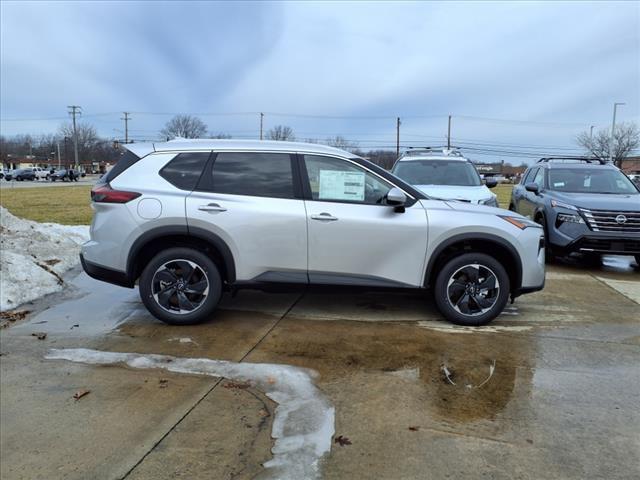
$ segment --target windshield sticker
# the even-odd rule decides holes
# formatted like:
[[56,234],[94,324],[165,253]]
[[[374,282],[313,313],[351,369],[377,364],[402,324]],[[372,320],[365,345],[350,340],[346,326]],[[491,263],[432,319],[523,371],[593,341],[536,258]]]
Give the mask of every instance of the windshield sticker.
[[554,182],[554,184],[553,184],[555,188],[560,188],[565,186],[565,182]]
[[342,200],[363,201],[365,197],[365,172],[351,172],[331,170],[320,170],[319,183],[319,199]]

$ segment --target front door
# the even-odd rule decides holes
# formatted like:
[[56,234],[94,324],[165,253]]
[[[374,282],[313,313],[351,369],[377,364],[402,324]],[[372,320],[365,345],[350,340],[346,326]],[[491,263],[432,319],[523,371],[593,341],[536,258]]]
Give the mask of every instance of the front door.
[[396,212],[393,206],[385,204],[386,193],[394,186],[374,173],[351,161],[336,157],[317,155],[303,155],[303,177],[307,187],[306,205],[308,230],[308,258],[309,282],[317,284],[337,284],[383,286],[420,286],[425,269],[428,226],[426,212],[419,202],[410,199],[412,204],[402,213]]

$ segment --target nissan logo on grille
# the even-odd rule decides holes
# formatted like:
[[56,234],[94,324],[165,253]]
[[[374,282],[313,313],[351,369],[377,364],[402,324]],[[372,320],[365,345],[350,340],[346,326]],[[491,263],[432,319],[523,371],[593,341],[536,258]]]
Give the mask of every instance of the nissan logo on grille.
[[619,224],[625,224],[627,221],[627,217],[624,215],[619,215],[615,217],[615,221]]

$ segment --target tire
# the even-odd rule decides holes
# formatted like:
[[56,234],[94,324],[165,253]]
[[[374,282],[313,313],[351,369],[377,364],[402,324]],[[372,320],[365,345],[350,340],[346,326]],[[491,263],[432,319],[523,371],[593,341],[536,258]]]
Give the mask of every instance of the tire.
[[[218,269],[214,262],[205,254],[190,248],[170,248],[157,254],[145,267],[139,280],[139,290],[142,301],[151,314],[163,322],[173,325],[189,325],[199,323],[207,320],[215,309],[220,299],[222,291],[222,280]],[[163,292],[167,293],[162,296],[158,294]]]
[[635,260],[636,263],[639,268],[640,266],[640,254],[634,256]]
[[[446,319],[456,324],[468,326],[478,326],[487,324],[502,312],[507,303],[510,291],[510,281],[505,269],[499,261],[489,255],[481,253],[466,253],[449,260],[441,270],[436,279],[434,291],[434,297],[438,309]],[[459,284],[457,289],[454,284]],[[483,285],[488,288],[482,289]]]

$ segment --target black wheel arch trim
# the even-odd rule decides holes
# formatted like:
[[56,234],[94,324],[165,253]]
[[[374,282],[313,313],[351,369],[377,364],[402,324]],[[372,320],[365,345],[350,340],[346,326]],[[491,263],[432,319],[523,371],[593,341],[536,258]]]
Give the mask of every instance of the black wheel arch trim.
[[175,235],[181,235],[193,237],[203,241],[214,247],[220,255],[224,264],[228,283],[234,283],[236,279],[236,271],[234,258],[232,253],[226,242],[220,237],[214,233],[204,229],[196,227],[185,226],[165,226],[157,227],[146,232],[136,239],[131,248],[128,255],[126,275],[133,282],[135,282],[135,261],[142,248],[150,242],[163,237],[169,237]]
[[[513,258],[515,262],[515,266],[516,270],[515,275],[516,283],[510,286],[511,291],[516,291],[520,289],[522,282],[522,261],[515,247],[509,242],[503,238],[496,235],[484,233],[466,233],[456,235],[445,240],[438,245],[430,257],[427,267],[424,280],[424,286],[428,288],[430,285],[430,279],[439,256],[443,253],[445,249],[457,243],[473,240],[478,240],[494,242],[505,248]],[[479,252],[490,255],[490,252]]]

